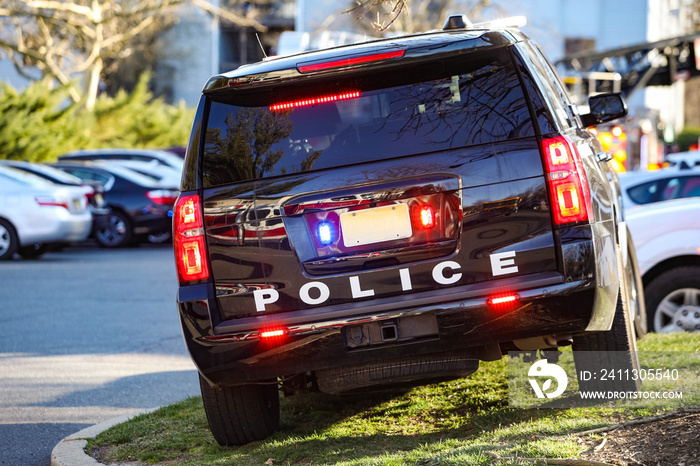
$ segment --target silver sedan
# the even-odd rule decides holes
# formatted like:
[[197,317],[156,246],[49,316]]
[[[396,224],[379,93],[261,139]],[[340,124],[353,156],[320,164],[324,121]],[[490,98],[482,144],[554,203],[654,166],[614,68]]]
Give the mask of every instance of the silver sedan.
[[11,259],[15,252],[26,258],[36,258],[45,252],[51,244],[76,242],[86,239],[90,233],[92,222],[92,216],[87,206],[88,202],[83,189],[56,185],[40,178],[9,167],[0,167],[0,260]]

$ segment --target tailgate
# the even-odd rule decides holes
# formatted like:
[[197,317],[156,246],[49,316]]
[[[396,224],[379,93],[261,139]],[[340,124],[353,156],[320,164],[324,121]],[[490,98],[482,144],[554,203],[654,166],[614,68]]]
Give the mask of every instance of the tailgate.
[[323,308],[330,306],[401,302],[392,297],[439,290],[542,272],[558,270],[545,181],[537,140],[533,137],[442,152],[347,166],[210,188],[204,191],[204,219],[210,260],[221,320]]

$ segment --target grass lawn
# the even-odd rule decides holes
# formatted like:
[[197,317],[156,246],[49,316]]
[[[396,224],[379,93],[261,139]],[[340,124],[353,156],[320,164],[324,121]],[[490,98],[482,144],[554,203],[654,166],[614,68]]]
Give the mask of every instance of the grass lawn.
[[[333,396],[322,394],[309,394],[281,399],[281,427],[268,439],[240,447],[226,448],[218,446],[210,434],[200,398],[194,397],[136,418],[107,430],[89,443],[88,451],[104,463],[134,461],[153,464],[242,465],[334,464],[339,465],[457,465],[528,464],[516,458],[574,458],[587,448],[565,434],[596,428],[627,419],[658,414],[671,408],[605,409],[601,408],[547,409],[516,409],[508,407],[508,385],[506,360],[482,364],[479,371],[467,378],[400,391],[358,396]],[[683,333],[666,335],[649,334],[639,342],[640,351],[700,351],[700,334]]]

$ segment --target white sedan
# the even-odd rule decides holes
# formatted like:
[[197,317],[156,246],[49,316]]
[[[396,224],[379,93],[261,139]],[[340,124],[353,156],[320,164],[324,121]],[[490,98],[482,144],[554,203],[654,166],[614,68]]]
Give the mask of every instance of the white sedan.
[[660,202],[636,207],[626,210],[626,220],[636,247],[637,257],[643,281],[649,330],[657,332],[692,331],[700,332],[700,198],[689,198]]
[[15,252],[26,258],[35,258],[43,254],[51,243],[67,243],[85,240],[90,233],[92,225],[92,216],[87,206],[88,202],[83,188],[56,185],[40,178],[3,165],[0,169],[0,260],[7,260],[12,258]]
[[694,169],[684,169],[670,168],[647,172],[627,172],[619,175],[619,182],[622,190],[623,204],[626,209],[632,207],[675,199],[700,196],[700,166]]

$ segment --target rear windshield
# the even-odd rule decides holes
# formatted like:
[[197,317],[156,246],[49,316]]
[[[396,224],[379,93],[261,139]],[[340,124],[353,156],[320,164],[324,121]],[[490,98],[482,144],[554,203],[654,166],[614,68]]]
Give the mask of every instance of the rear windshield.
[[492,49],[489,54],[476,53],[438,62],[355,77],[342,81],[335,80],[325,85],[286,87],[263,93],[231,92],[213,97],[208,115],[203,164],[204,187],[235,182],[445,150],[531,136],[534,132],[523,91],[506,50],[496,52]]

